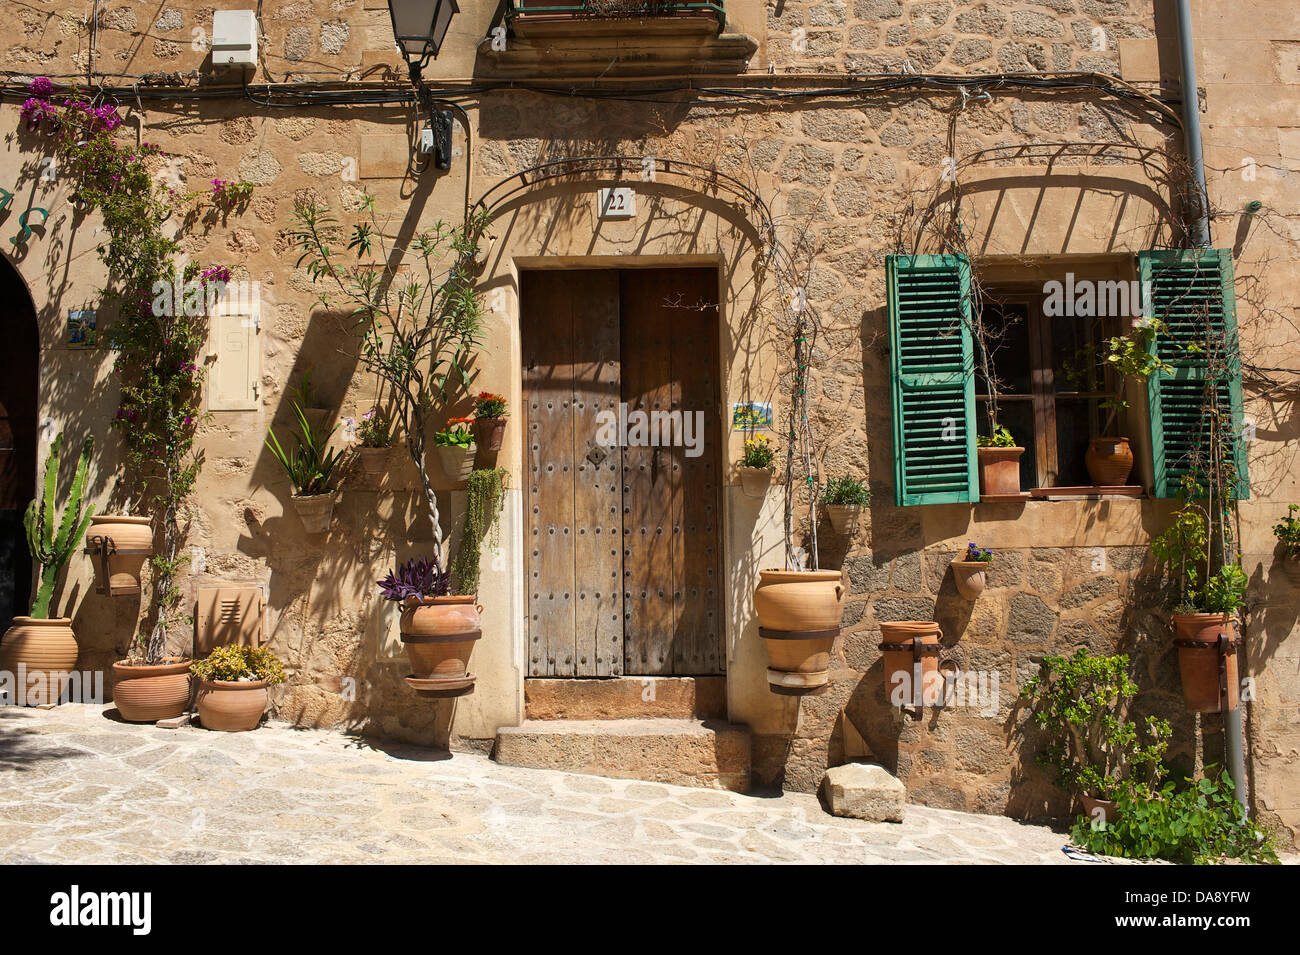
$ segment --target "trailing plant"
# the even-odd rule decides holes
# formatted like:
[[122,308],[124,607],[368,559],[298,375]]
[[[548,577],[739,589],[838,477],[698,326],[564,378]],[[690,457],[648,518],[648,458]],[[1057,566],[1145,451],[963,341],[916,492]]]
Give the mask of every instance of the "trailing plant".
[[851,476],[842,476],[828,481],[822,492],[820,502],[824,506],[841,506],[866,507],[871,504],[871,493],[866,482]]
[[1237,562],[1214,561],[1212,550],[1210,502],[1194,500],[1191,496],[1199,492],[1193,476],[1184,477],[1184,488],[1170,526],[1152,540],[1152,551],[1176,584],[1176,598],[1172,603],[1174,613],[1234,613],[1243,606],[1249,580]]
[[503,468],[472,470],[467,484],[465,517],[458,548],[450,568],[457,581],[457,593],[472,594],[477,592],[480,579],[480,563],[482,543],[489,530],[492,534],[491,547],[499,546],[499,523],[497,519],[504,505],[504,492],[510,472]]
[[450,420],[445,428],[435,433],[433,437],[435,447],[455,447],[466,449],[475,446],[475,438],[467,426],[473,420],[469,418],[456,418]]
[[487,392],[481,392],[476,396],[474,412],[474,418],[483,419],[498,419],[508,417],[507,402],[504,396]]
[[420,600],[431,597],[444,596],[450,594],[451,576],[449,571],[443,571],[436,555],[425,557],[413,558],[398,566],[378,582],[383,599],[401,603],[409,599]]
[[238,645],[229,645],[214,649],[207,658],[193,662],[190,667],[191,672],[201,680],[230,682],[261,681],[274,685],[282,683],[286,679],[281,661],[269,648]]
[[62,517],[58,519],[55,506],[63,437],[60,433],[53,441],[47,457],[41,499],[30,502],[24,518],[29,553],[38,562],[40,583],[30,613],[31,618],[48,619],[53,596],[59,577],[83,539],[94,512],[93,505],[82,510],[89,461],[93,448],[93,436],[87,436],[83,445]]
[[973,542],[968,542],[967,548],[962,559],[969,562],[991,563],[993,559],[993,551],[988,548],[981,548]]
[[1010,431],[1004,426],[999,425],[994,428],[990,435],[977,435],[977,446],[982,447],[1018,447],[1016,440]]
[[479,345],[483,315],[474,280],[479,241],[487,214],[470,216],[459,227],[440,222],[421,232],[406,246],[389,247],[376,213],[374,198],[363,196],[360,220],[350,225],[345,252],[337,248],[343,228],[325,205],[309,200],[295,202],[291,243],[300,253],[296,264],[325,287],[318,299],[327,310],[344,310],[357,341],[359,362],[386,386],[420,479],[432,532],[435,557],[443,559],[443,531],[436,497],[426,461],[427,424],[436,402],[446,404],[469,380],[468,366]]
[[72,183],[72,201],[83,213],[98,213],[105,238],[97,250],[109,277],[101,296],[105,306],[117,311],[110,335],[121,400],[113,423],[123,442],[124,476],[119,486],[128,511],[141,506],[152,511],[162,532],[162,546],[150,560],[151,586],[144,611],[148,638],[132,648],[149,662],[159,662],[166,654],[169,614],[176,610],[181,596],[176,583],[183,535],[178,515],[200,472],[203,458],[193,448],[199,415],[203,372],[198,358],[207,341],[204,309],[156,306],[167,299],[158,290],[176,286],[176,279],[212,281],[197,262],[188,264],[179,276],[173,260],[181,245],[162,231],[178,197],[156,185],[150,167],[166,154],[158,147],[121,133],[122,118],[113,102],[72,89],[59,92],[48,78],[36,77],[20,113],[27,130],[47,138],[61,178]]
[[297,419],[298,431],[293,435],[295,446],[286,453],[273,428],[269,430],[265,443],[288,476],[298,496],[313,496],[328,493],[331,489],[332,473],[338,459],[338,450],[328,446],[329,437],[337,430],[337,425],[327,434],[320,434],[312,427],[297,400],[293,399],[291,404]]
[[1157,793],[1123,789],[1118,793],[1116,811],[1103,821],[1081,816],[1075,822],[1071,836],[1073,843],[1098,854],[1131,858],[1162,859],[1181,864],[1205,864],[1231,858],[1259,864],[1279,864],[1271,839],[1249,818],[1236,796],[1231,778],[1225,773],[1197,780],[1185,779],[1181,790],[1169,781]]
[[775,451],[769,438],[763,435],[756,435],[745,440],[743,453],[740,466],[745,467],[763,469],[770,471],[775,470]]
[[1038,763],[1055,771],[1058,782],[1071,793],[1110,799],[1123,792],[1149,793],[1164,777],[1163,757],[1171,734],[1169,722],[1149,715],[1143,723],[1143,739],[1139,739],[1138,726],[1127,715],[1137,686],[1130,678],[1128,656],[1093,656],[1080,647],[1072,656],[1047,656],[1041,661],[1039,673],[1027,682],[1020,695],[1031,707],[1033,723],[1045,734],[1045,747],[1037,756]]
[[1300,519],[1295,518],[1296,512],[1300,510],[1300,505],[1294,504],[1288,504],[1288,513],[1280,522],[1274,525],[1273,532],[1283,549],[1284,555],[1289,558],[1300,558]]
[[387,413],[377,408],[372,408],[362,415],[357,427],[356,432],[359,445],[364,448],[386,448],[391,447],[395,440],[395,430],[393,422]]

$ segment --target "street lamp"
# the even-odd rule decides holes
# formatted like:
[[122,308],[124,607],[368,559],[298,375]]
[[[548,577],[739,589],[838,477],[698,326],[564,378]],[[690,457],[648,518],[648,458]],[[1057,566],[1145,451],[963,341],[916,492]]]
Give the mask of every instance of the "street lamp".
[[459,10],[456,0],[387,0],[396,42],[408,66],[412,81],[416,86],[420,86],[420,74],[423,67],[438,54],[452,18]]

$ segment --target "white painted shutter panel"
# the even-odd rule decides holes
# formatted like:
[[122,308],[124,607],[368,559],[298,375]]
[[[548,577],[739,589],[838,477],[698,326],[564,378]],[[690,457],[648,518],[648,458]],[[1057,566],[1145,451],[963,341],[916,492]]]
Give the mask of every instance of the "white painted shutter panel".
[[210,411],[233,411],[256,410],[258,406],[257,386],[261,374],[257,338],[257,321],[248,315],[217,314],[210,315],[210,350],[215,359],[210,366],[208,384],[208,406]]

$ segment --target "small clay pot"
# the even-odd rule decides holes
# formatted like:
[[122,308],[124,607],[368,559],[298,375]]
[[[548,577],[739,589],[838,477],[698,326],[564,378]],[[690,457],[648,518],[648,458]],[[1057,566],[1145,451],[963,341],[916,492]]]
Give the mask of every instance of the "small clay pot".
[[739,469],[742,489],[745,495],[752,498],[764,498],[771,485],[773,472],[768,469],[741,466]]
[[[109,593],[115,596],[139,594],[141,589],[140,576],[145,561],[153,552],[154,536],[150,518],[125,515],[93,516],[86,537],[86,550],[90,552],[95,569],[97,593]],[[108,572],[107,585],[105,579],[103,550],[106,546],[108,550],[107,563]]]
[[1178,646],[1179,666],[1185,704],[1192,712],[1215,713],[1236,708],[1238,700],[1238,675],[1237,654],[1234,648],[1226,654],[1226,701],[1220,691],[1219,652],[1219,635],[1225,633],[1232,635],[1232,628],[1227,613],[1173,614],[1173,620],[1177,639],[1191,644]]
[[201,725],[206,729],[230,732],[248,731],[257,727],[269,703],[268,683],[264,680],[252,681],[223,681],[201,680],[196,695],[196,705]]
[[478,448],[491,452],[497,452],[501,449],[507,422],[507,418],[474,418],[471,427]]
[[856,533],[862,509],[861,505],[824,505],[833,529],[838,535],[852,535]]
[[59,702],[77,664],[79,649],[69,618],[36,618],[20,616],[13,618],[13,623],[0,641],[0,670],[13,674],[16,703],[23,705],[47,705]]
[[1134,464],[1134,456],[1128,437],[1099,437],[1090,439],[1088,450],[1085,455],[1085,464],[1091,480],[1095,486],[1127,486]]
[[112,667],[114,679],[113,700],[122,719],[128,722],[151,722],[178,717],[184,713],[190,701],[191,687],[190,660],[175,658],[156,664],[136,664],[129,661],[115,662]]
[[468,480],[473,470],[476,453],[476,447],[472,445],[467,448],[452,446],[440,446],[435,449],[440,466],[447,479],[453,483],[463,483]]
[[358,447],[356,452],[362,473],[370,477],[379,477],[386,474],[390,448],[372,447]]
[[466,677],[469,658],[475,643],[481,636],[480,614],[483,608],[476,604],[476,595],[458,595],[427,598],[422,600],[410,599],[404,604],[400,622],[401,635],[415,679],[462,679]]
[[979,447],[977,451],[980,494],[992,496],[1016,495],[1021,493],[1020,480],[1019,460],[1025,449],[1021,447]]
[[976,600],[984,590],[986,585],[989,562],[983,561],[955,560],[950,564],[953,570],[954,582],[960,595],[967,600]]
[[1079,795],[1079,800],[1083,808],[1084,815],[1091,821],[1095,821],[1104,824],[1112,825],[1119,820],[1116,801],[1102,799],[1087,795]]
[[307,534],[323,534],[329,530],[334,500],[332,492],[314,495],[291,495],[291,501],[301,520]]

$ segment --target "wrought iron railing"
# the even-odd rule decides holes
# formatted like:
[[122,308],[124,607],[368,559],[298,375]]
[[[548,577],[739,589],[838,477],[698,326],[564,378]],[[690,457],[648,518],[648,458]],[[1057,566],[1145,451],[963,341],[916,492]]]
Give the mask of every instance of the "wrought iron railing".
[[677,2],[673,0],[581,0],[571,3],[563,3],[556,0],[507,0],[506,7],[507,21],[521,14],[529,16],[583,19],[634,19],[652,17],[708,16],[716,18],[720,31],[725,24],[725,15],[722,2]]

